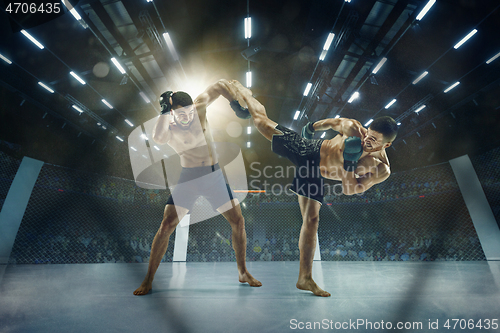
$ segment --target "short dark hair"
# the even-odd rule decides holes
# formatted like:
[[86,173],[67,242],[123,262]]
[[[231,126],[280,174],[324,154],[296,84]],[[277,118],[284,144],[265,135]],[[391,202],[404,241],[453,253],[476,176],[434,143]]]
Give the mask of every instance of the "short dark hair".
[[383,116],[375,119],[370,125],[369,128],[374,131],[381,133],[388,142],[393,142],[397,135],[398,127],[395,121],[392,117],[387,116]]
[[188,106],[193,104],[192,98],[191,97],[188,93],[181,91],[176,91],[172,96],[172,106],[179,105],[183,107]]

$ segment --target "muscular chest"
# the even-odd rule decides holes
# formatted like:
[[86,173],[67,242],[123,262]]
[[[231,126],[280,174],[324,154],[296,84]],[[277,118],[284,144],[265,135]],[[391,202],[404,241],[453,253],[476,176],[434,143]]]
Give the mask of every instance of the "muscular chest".
[[[343,166],[344,162],[342,141],[338,139],[338,142],[332,142],[323,149],[322,148],[321,165],[321,172],[323,177],[335,180],[342,180],[342,173],[345,172]],[[377,169],[377,167],[381,162],[376,156],[368,155],[361,158],[358,163],[355,173],[358,176],[362,176],[368,173],[373,172]]]

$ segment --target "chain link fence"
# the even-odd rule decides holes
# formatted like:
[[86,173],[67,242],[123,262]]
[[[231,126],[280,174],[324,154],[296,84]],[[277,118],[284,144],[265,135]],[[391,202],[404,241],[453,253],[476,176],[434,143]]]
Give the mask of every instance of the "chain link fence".
[[[165,201],[165,191],[143,189],[129,180],[81,172],[56,166],[45,164],[42,168],[31,196],[16,238],[10,259],[10,263],[54,263],[147,262],[153,238],[161,222]],[[172,261],[175,232],[162,261]]]
[[481,155],[472,157],[471,158],[472,163],[476,171],[478,177],[481,183],[487,199],[491,207],[496,220],[500,229],[500,147]]
[[0,152],[0,207],[3,207],[4,202],[20,164],[20,161],[12,157],[1,151]]
[[[322,260],[343,261],[423,261],[446,260],[486,260],[481,246],[450,166],[447,162],[439,165],[392,174],[388,180],[373,187],[361,195],[346,196],[328,193],[320,211],[319,242]],[[153,238],[160,225],[168,191],[144,189],[129,180],[82,172],[46,164],[42,168],[29,202],[12,251],[10,263],[48,263],[147,262]],[[298,240],[302,221],[296,195],[285,192],[278,195],[268,193],[250,193],[241,206],[246,225],[248,261],[299,261]],[[190,225],[187,252],[187,261],[205,262],[220,261],[235,261],[230,226],[223,216],[219,215],[210,219]],[[163,261],[172,261],[175,236],[174,231]],[[13,167],[2,166],[2,172],[12,176],[19,164],[11,160]],[[485,173],[493,172],[486,168]]]

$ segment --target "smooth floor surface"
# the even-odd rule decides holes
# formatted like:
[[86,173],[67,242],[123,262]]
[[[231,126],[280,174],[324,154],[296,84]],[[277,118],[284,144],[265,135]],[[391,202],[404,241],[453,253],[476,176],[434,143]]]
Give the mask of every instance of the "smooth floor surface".
[[[321,298],[295,288],[298,271],[298,262],[248,262],[249,271],[264,284],[261,288],[253,288],[238,282],[236,263],[162,263],[156,275],[152,293],[145,296],[135,296],[131,293],[140,285],[148,264],[17,265],[0,266],[0,332],[199,332],[283,332],[306,331],[381,332],[500,332],[500,322],[500,262],[315,262],[313,276],[319,285],[332,294],[330,298]],[[445,327],[448,318],[449,328]]]

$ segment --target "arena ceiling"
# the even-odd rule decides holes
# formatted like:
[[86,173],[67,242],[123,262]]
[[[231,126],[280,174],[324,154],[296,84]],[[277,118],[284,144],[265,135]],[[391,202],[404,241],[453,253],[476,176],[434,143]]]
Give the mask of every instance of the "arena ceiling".
[[[23,14],[14,15],[4,10],[0,11],[0,54],[10,62],[0,59],[1,127],[0,139],[15,145],[10,148],[47,162],[73,167],[84,165],[93,171],[100,169],[100,164],[110,165],[105,172],[131,178],[131,172],[117,172],[116,164],[123,167],[128,161],[127,137],[133,129],[159,114],[158,95],[167,90],[183,90],[195,95],[220,78],[237,79],[245,84],[247,70],[252,72],[252,92],[266,107],[270,118],[297,131],[308,121],[337,116],[357,119],[364,124],[374,117],[388,115],[401,123],[398,137],[388,152],[394,171],[439,163],[466,154],[478,154],[499,145],[500,115],[500,57],[491,61],[500,51],[500,6],[497,1],[438,0],[421,20],[415,19],[429,1],[423,0],[248,1],[210,0],[200,1],[70,0],[81,17],[78,21],[61,3],[62,13],[53,17],[47,13]],[[247,162],[285,163],[270,151],[270,145],[258,134],[250,121],[236,118],[226,102],[219,101],[208,110],[216,141],[231,141],[240,145]],[[252,36],[245,40],[244,20],[247,16],[252,18]],[[319,60],[330,32],[336,34],[324,58]],[[42,50],[21,33],[22,28],[44,45]],[[456,44],[475,29],[475,34],[457,49]],[[110,59],[114,58],[126,69],[123,75]],[[163,36],[167,31],[175,50],[175,54]],[[69,72],[77,74],[86,84],[79,83]],[[307,83],[312,83],[308,95],[304,96]],[[37,83],[42,82],[55,92],[48,91]],[[385,62],[375,74],[374,69],[385,58]],[[336,134],[329,130],[324,137],[331,138]],[[348,102],[356,91],[360,97]],[[3,0],[3,8],[8,9],[9,1]],[[457,82],[461,82],[451,90],[443,92]],[[426,76],[414,83],[426,71]]]

